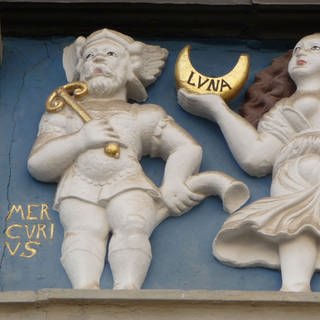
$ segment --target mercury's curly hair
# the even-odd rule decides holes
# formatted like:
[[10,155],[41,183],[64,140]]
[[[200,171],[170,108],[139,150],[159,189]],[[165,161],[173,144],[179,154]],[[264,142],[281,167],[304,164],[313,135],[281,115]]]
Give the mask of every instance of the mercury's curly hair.
[[292,49],[286,53],[274,59],[271,64],[256,75],[254,82],[249,88],[246,94],[245,103],[240,109],[239,113],[250,122],[256,128],[262,116],[274,106],[276,102],[283,98],[287,97],[293,94],[296,88],[295,84],[290,77],[288,71],[288,64],[292,54]]

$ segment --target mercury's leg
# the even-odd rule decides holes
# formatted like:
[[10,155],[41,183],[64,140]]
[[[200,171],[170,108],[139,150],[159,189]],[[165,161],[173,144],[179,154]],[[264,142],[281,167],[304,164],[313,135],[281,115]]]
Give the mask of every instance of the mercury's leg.
[[152,256],[149,238],[155,226],[156,220],[156,210],[154,205],[154,201],[146,192],[139,190],[133,190],[119,195],[111,200],[107,207],[107,215],[112,231],[112,236],[110,241],[108,257],[112,272],[114,281],[114,289],[139,289],[142,285],[150,265]]
[[104,267],[106,252],[107,240],[109,229],[105,211],[104,209],[95,205],[76,199],[71,198],[63,200],[60,206],[60,219],[64,229],[64,238],[62,246],[62,252],[61,261],[68,276],[74,289],[92,289],[99,288],[100,280]]

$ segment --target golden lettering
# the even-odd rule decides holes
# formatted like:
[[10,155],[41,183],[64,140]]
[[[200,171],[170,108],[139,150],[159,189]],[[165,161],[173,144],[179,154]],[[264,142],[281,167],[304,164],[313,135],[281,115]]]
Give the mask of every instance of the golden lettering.
[[190,81],[192,80],[192,79],[195,73],[192,71],[191,72],[187,81],[187,83],[193,86],[195,86],[195,83]]
[[28,255],[24,252],[21,253],[20,256],[26,258],[31,258],[37,254],[37,249],[31,246],[32,245],[40,246],[40,242],[34,241],[29,241],[25,243],[25,251],[26,249],[29,253]]
[[53,239],[54,235],[55,228],[55,224],[52,223],[50,226],[50,239]]
[[33,210],[33,208],[36,208],[42,206],[38,204],[28,204],[27,209],[27,220],[38,220],[38,217],[34,216],[32,216]]
[[[10,209],[7,215],[6,220],[14,219],[29,220],[30,223],[20,224],[15,223],[8,226],[4,232],[7,239],[14,240],[13,243],[9,241],[4,241],[4,246],[12,256],[18,255],[24,258],[32,258],[37,254],[38,248],[41,244],[41,239],[50,240],[54,239],[55,229],[55,223],[39,223],[31,222],[37,220],[48,221],[52,221],[50,216],[48,204],[44,203],[38,204],[29,204],[23,207],[23,205],[13,204]],[[26,242],[21,240],[27,238]]]
[[22,207],[21,205],[15,206],[17,205],[12,205],[12,206],[7,216],[6,220],[12,219],[11,218],[14,213],[20,213],[21,219],[21,220],[25,220],[24,212]]
[[40,239],[40,231],[42,234],[44,239],[47,239],[46,233],[45,229],[46,231],[46,225],[44,224],[39,224],[37,225],[38,229],[36,239]]
[[220,92],[223,92],[223,90],[226,86],[228,89],[228,90],[232,90],[232,89],[228,82],[223,79],[222,78],[221,89],[220,87]]
[[217,92],[219,87],[220,81],[220,79],[211,79],[211,80],[206,90],[208,91],[212,91]]
[[30,225],[25,225],[25,228],[27,236],[29,240],[33,238],[36,230],[36,225],[32,225],[31,233],[30,230]]
[[49,216],[49,208],[47,204],[41,204],[41,208],[40,219],[43,220],[44,220],[44,217],[45,215],[47,220],[51,220],[51,218]]
[[11,232],[13,228],[22,228],[22,225],[16,224],[12,224],[14,225],[10,225],[5,231],[5,234],[8,238],[13,239],[19,239],[22,238],[18,235],[13,235]]
[[209,80],[208,78],[203,81],[202,80],[201,76],[199,76],[198,81],[198,88],[200,88],[206,84]]
[[18,242],[16,246],[12,251],[12,249],[9,242],[5,241],[5,246],[8,250],[11,256],[14,256],[17,252],[21,244],[21,242]]

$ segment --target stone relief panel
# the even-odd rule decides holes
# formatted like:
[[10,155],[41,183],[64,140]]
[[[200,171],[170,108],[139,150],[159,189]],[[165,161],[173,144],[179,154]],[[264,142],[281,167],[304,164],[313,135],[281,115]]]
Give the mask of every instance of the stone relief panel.
[[272,173],[270,197],[259,200],[237,212],[224,223],[213,244],[213,253],[220,261],[240,267],[249,266],[261,266],[281,269],[282,279],[281,291],[311,291],[310,284],[314,271],[318,269],[319,214],[318,197],[319,183],[317,165],[319,160],[318,151],[318,129],[320,117],[318,105],[318,92],[320,88],[320,34],[315,34],[302,38],[295,46],[292,53],[275,60],[271,66],[257,76],[256,83],[249,89],[248,100],[242,112],[256,125],[257,129],[249,122],[232,111],[218,95],[192,95],[180,89],[179,100],[185,110],[218,123],[237,162],[248,174],[259,177]]
[[[43,148],[48,139],[87,127],[85,136],[90,142],[68,144],[68,149],[87,148],[90,143],[99,146],[101,153],[95,158],[99,163],[93,179],[104,180],[103,175],[98,173],[104,162],[112,161],[123,169],[131,160],[121,164],[121,156],[132,158],[128,152],[134,152],[136,159],[132,162],[135,169],[140,172],[138,193],[139,197],[133,196],[135,204],[146,210],[149,202],[149,213],[154,211],[154,204],[158,194],[162,194],[162,175],[167,171],[165,162],[157,158],[143,157],[140,165],[138,160],[141,155],[159,156],[168,161],[168,152],[159,143],[162,134],[156,135],[154,152],[146,138],[142,147],[131,142],[139,128],[130,133],[130,126],[123,125],[132,115],[127,110],[119,117],[114,119],[113,126],[124,126],[128,140],[123,142],[113,129],[96,119],[86,122],[67,106],[56,113],[45,113],[45,104],[55,88],[61,88],[69,81],[76,81],[79,76],[71,71],[75,67],[74,61],[62,63],[61,55],[66,46],[65,57],[75,48],[69,45],[76,41],[71,37],[45,39],[26,39],[4,38],[4,57],[0,72],[0,99],[2,111],[1,142],[3,149],[1,159],[3,190],[0,194],[0,208],[2,212],[1,261],[0,281],[2,290],[25,290],[47,288],[68,288],[72,286],[65,271],[85,265],[68,263],[64,258],[60,264],[60,250],[62,245],[65,256],[72,252],[73,244],[64,244],[64,238],[73,238],[73,230],[69,233],[69,215],[60,212],[81,211],[89,225],[92,221],[87,208],[92,209],[92,201],[87,201],[85,207],[76,205],[73,200],[77,198],[73,193],[87,193],[86,197],[101,197],[95,200],[105,204],[109,192],[116,192],[116,187],[89,183],[90,177],[81,178],[73,172],[74,166],[64,159],[66,153],[59,147],[45,154],[48,158],[38,158],[38,164],[48,171],[59,166],[65,176],[68,168],[72,168],[63,184],[56,185],[59,175],[55,173],[48,177],[42,177],[32,156]],[[258,179],[250,177],[236,163],[218,126],[205,119],[196,118],[178,107],[174,75],[174,67],[178,54],[187,43],[192,45],[192,60],[196,68],[205,74],[224,74],[229,71],[242,53],[248,53],[251,58],[251,68],[246,86],[253,82],[254,75],[270,64],[272,59],[282,54],[293,46],[293,42],[214,39],[201,40],[183,39],[136,39],[140,43],[167,49],[169,53],[164,69],[156,82],[148,87],[148,99],[145,95],[146,82],[141,86],[133,76],[130,80],[132,93],[137,91],[147,108],[161,125],[157,132],[173,126],[178,133],[168,138],[169,144],[187,140],[192,149],[202,147],[203,153],[201,165],[196,151],[178,163],[192,162],[184,176],[184,182],[192,189],[192,182],[187,179],[198,172],[210,172],[211,178],[218,179],[216,172],[222,172],[247,184],[251,192],[250,203],[269,195],[271,175]],[[142,236],[145,249],[149,252],[149,235],[153,258],[144,263],[144,270],[136,287],[160,289],[260,290],[280,290],[282,277],[278,271],[258,267],[239,269],[224,265],[211,255],[211,242],[229,216],[227,202],[222,203],[219,197],[208,197],[180,218],[168,217],[151,233],[155,226],[171,212],[181,213],[192,207],[206,195],[219,192],[210,188],[202,191],[202,196],[185,207],[176,208],[168,201],[164,203],[171,208],[159,219],[152,218],[153,223]],[[95,265],[96,275],[101,273],[100,288],[112,288],[117,267],[111,267],[102,260]],[[104,240],[111,228],[114,238],[123,235],[115,231],[115,226],[126,225],[117,214],[110,223],[98,208],[97,213],[102,219],[100,231]],[[121,110],[135,108],[135,116],[142,115],[135,101],[124,99],[123,90],[117,97]],[[111,142],[120,147],[120,158],[116,159],[103,153],[106,135]],[[95,115],[102,112],[90,94],[73,100],[80,104],[84,101],[93,106]],[[244,102],[243,90],[238,97],[229,103],[235,111]],[[31,177],[27,170],[27,160],[33,144],[33,149],[29,162],[29,169],[36,178],[51,182],[44,183]],[[94,249],[111,258],[112,250],[100,247]],[[82,187],[78,189],[72,188],[71,179],[78,179]],[[315,291],[319,288],[319,280],[316,274],[311,285]],[[172,176],[178,176],[182,166],[171,170]],[[165,199],[170,199],[174,194],[169,187]],[[129,247],[139,238],[140,234],[132,236]],[[114,209],[130,200],[126,199],[114,205]],[[82,245],[86,246],[92,250],[91,243],[82,240]],[[141,202],[135,200],[147,194],[148,198]],[[68,274],[73,283],[82,283],[76,276],[75,280]],[[92,286],[98,286],[97,281],[88,279]],[[84,159],[78,167],[85,166],[89,163]],[[37,139],[37,129],[40,121],[40,131]],[[120,64],[115,64],[117,68],[125,68]],[[73,95],[67,86],[68,95]],[[88,183],[92,191],[88,192]],[[138,258],[138,264],[144,259]],[[125,198],[128,193],[121,193]],[[68,75],[66,80],[65,69]]]

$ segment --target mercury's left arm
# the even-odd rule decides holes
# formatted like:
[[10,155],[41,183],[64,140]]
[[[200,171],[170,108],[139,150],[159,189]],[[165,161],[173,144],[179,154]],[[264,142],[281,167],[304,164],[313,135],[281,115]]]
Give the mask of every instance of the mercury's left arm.
[[187,178],[198,172],[202,158],[202,149],[198,143],[182,128],[171,119],[162,130],[161,135],[159,138],[159,154],[166,162],[166,163],[163,181],[164,186],[168,180],[172,180],[174,176],[176,180],[184,183]]
[[[161,157],[166,162],[161,189],[163,199],[172,213],[178,215],[185,212],[202,200],[204,196],[193,192],[186,186],[185,181],[191,176],[198,173],[202,158],[202,149],[198,143],[181,127],[158,106],[159,110],[153,109],[153,115],[157,115],[158,121],[152,136],[151,152],[151,156]],[[149,119],[157,117],[149,117]]]
[[191,176],[198,173],[202,158],[202,149],[188,133],[174,122],[172,121],[162,130],[161,141],[162,158],[166,158],[166,163],[161,190],[163,197],[163,199],[173,214],[180,215],[189,210],[204,198],[204,196],[193,192],[186,186],[185,181]]

